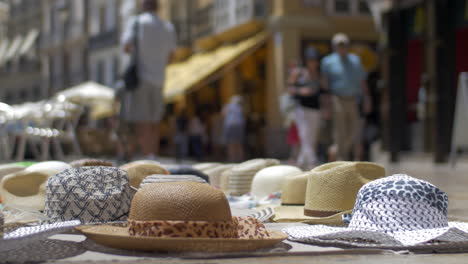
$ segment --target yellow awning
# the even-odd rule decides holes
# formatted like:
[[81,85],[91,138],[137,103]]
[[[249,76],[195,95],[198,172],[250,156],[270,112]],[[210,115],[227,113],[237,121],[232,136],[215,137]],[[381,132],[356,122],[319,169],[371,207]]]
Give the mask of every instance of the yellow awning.
[[264,32],[261,32],[247,39],[231,45],[224,45],[212,51],[193,55],[184,62],[170,65],[166,71],[166,81],[164,89],[164,94],[166,101],[173,101],[177,96],[186,92],[195,87],[214,74],[228,64],[230,65],[249,53],[257,48],[267,40],[268,33]]

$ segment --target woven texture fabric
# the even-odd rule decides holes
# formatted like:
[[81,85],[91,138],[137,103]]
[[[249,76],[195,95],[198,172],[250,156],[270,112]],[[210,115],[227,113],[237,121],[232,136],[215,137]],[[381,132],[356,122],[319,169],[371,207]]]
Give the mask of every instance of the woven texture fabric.
[[285,238],[284,234],[275,232],[268,232],[263,224],[253,217],[232,217],[229,205],[226,197],[222,191],[207,184],[192,182],[171,182],[169,183],[160,183],[148,184],[139,189],[133,199],[127,227],[112,227],[105,225],[81,228],[80,231],[88,237],[101,244],[117,248],[140,250],[191,251],[213,252],[251,250],[274,245]]
[[250,192],[259,200],[266,197],[272,193],[279,192],[282,188],[286,180],[294,176],[302,173],[302,170],[297,167],[293,166],[285,165],[275,165],[277,166],[272,166],[262,169],[256,173],[253,179]]
[[64,171],[50,178],[47,185],[47,191],[45,212],[46,216],[50,218],[52,222],[74,220],[79,220],[84,223],[100,223],[114,221],[122,221],[127,219],[133,192],[130,187],[128,177],[125,171],[111,167],[81,167]]
[[43,172],[31,172],[24,170],[5,176],[0,183],[0,194],[2,197],[4,205],[8,205],[13,207],[28,208],[32,208],[38,210],[44,210],[46,191],[46,186],[49,175]]
[[139,188],[141,183],[147,176],[155,174],[170,174],[161,164],[155,162],[138,161],[132,162],[124,165],[119,168],[127,172],[130,181],[130,185],[135,188]]
[[67,231],[80,224],[80,221],[68,221],[66,222],[60,222],[51,224],[34,226],[28,227],[22,227],[15,230],[11,232],[4,234],[3,239],[0,239],[0,252],[2,252],[26,246],[32,242],[45,239],[50,236],[56,234]]
[[[381,178],[385,176],[385,169],[381,166],[374,163],[364,162],[332,162],[320,166],[313,169],[308,179],[306,192],[305,205],[304,209],[307,216],[316,216],[320,217],[332,215],[344,211],[351,210],[354,205],[358,191],[363,185],[373,180]],[[328,213],[330,215],[323,215]]]
[[77,160],[70,162],[70,164],[73,168],[84,167],[93,167],[98,166],[111,167],[115,165],[112,162],[104,160],[92,159],[79,159],[81,160]]
[[304,205],[305,201],[307,182],[310,172],[306,172],[299,175],[294,176],[287,179],[286,180],[283,186],[282,192],[281,201],[283,205]]
[[132,201],[129,219],[139,221],[201,221],[230,221],[232,217],[227,199],[222,191],[208,185],[194,182],[172,182],[166,183],[149,184],[144,186],[137,192]]
[[201,178],[197,176],[191,175],[151,175],[147,177],[141,182],[140,187],[141,188],[147,184],[155,183],[174,182],[186,182],[186,181],[202,183],[208,184],[206,181]]
[[201,171],[188,166],[175,166],[171,168],[168,168],[169,173],[172,175],[192,175],[197,176],[207,182],[210,183],[210,180],[208,175]]
[[232,195],[242,195],[250,192],[251,187],[253,179],[256,173],[262,169],[268,167],[278,165],[280,164],[279,160],[271,159],[254,159],[239,164],[235,166],[228,170],[226,175],[228,184],[227,188],[229,193]]
[[289,236],[291,240],[312,243],[335,243],[339,244],[366,247],[370,245],[386,247],[392,247],[401,248],[407,246],[421,246],[430,247],[435,243],[466,243],[465,247],[468,252],[468,223],[448,222],[447,218],[448,198],[445,192],[428,182],[411,177],[407,175],[399,174],[370,182],[360,189],[353,211],[350,224],[347,228],[343,228],[324,226],[292,227],[284,230]]

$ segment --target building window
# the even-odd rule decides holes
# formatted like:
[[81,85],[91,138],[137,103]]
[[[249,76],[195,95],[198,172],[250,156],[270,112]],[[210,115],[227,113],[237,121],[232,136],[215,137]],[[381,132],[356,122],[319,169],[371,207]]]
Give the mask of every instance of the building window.
[[106,21],[107,23],[107,16],[106,7],[105,5],[101,5],[99,8],[99,32],[101,33],[106,32],[107,28]]
[[366,15],[370,14],[369,6],[368,5],[367,1],[363,0],[359,0],[358,6],[358,10],[360,14],[364,14]]
[[34,86],[32,89],[33,93],[33,99],[35,100],[39,100],[41,97],[41,91],[40,86],[36,86],[38,85]]
[[97,82],[101,84],[104,84],[105,80],[105,65],[103,61],[99,61],[97,65]]
[[113,77],[111,81],[112,81],[112,84],[116,82],[119,77],[120,71],[120,62],[119,57],[114,57],[113,60],[112,65],[112,69]]
[[323,0],[304,0],[302,1],[304,6],[309,7],[311,7],[320,6],[320,5],[322,1]]
[[326,2],[327,4],[328,11],[330,14],[343,15],[370,15],[370,11],[366,0],[331,0]]
[[351,9],[350,3],[351,4],[349,0],[334,0],[334,11],[337,13],[350,13]]

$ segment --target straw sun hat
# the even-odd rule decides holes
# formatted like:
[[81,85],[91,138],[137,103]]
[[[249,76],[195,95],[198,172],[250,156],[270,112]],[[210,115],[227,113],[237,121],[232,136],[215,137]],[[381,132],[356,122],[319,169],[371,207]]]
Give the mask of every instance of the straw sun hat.
[[316,167],[311,171],[288,179],[283,188],[282,202],[282,206],[276,207],[273,221],[278,222],[301,222],[313,224],[320,224],[343,225],[342,215],[352,210],[359,189],[365,184],[371,181],[385,176],[385,169],[381,166],[374,163],[364,162],[332,162]]
[[26,167],[21,165],[15,164],[2,164],[4,165],[0,165],[0,180],[5,176],[25,169]]
[[333,227],[320,225],[288,228],[284,230],[289,236],[289,240],[321,245],[345,247],[361,247],[380,248],[398,250],[423,250],[468,252],[468,223],[454,222],[448,222],[447,214],[448,204],[448,197],[446,193],[430,183],[403,174],[399,174],[374,181],[363,186],[359,191],[352,215],[349,216],[350,222],[348,227]]
[[46,161],[48,162],[43,162],[32,165],[27,168],[5,176],[0,183],[0,194],[3,200],[3,204],[11,207],[15,207],[38,210],[43,211],[45,206],[46,186],[48,178],[66,169],[71,168],[71,166],[66,163],[58,161]]
[[139,188],[140,185],[144,178],[150,175],[157,174],[170,174],[161,164],[155,161],[139,160],[141,161],[136,161],[125,164],[119,168],[127,172],[130,181],[130,185],[135,188]]
[[239,164],[231,168],[227,173],[226,178],[227,176],[228,188],[227,186],[228,192],[232,195],[243,195],[250,192],[253,178],[257,172],[264,168],[280,164],[280,161],[275,159],[254,159]]
[[283,165],[278,165],[265,168],[261,170],[256,173],[253,179],[251,188],[251,192],[257,199],[261,199],[275,192],[281,191],[284,181],[288,178],[299,174],[303,171],[298,168],[293,166]]
[[175,182],[171,183],[156,183],[143,186],[136,194],[132,203],[127,227],[121,227],[109,225],[91,226],[79,228],[87,237],[105,246],[130,250],[155,251],[189,251],[218,252],[241,251],[253,250],[272,246],[286,238],[284,234],[280,232],[269,231],[259,222],[255,218],[247,217],[232,217],[227,199],[221,190],[206,184],[191,182]]
[[148,176],[141,182],[140,187],[141,188],[146,185],[149,184],[155,183],[172,182],[185,182],[187,181],[196,182],[208,184],[208,182],[201,178],[197,176],[193,175],[167,175],[163,174],[165,175],[152,175]]

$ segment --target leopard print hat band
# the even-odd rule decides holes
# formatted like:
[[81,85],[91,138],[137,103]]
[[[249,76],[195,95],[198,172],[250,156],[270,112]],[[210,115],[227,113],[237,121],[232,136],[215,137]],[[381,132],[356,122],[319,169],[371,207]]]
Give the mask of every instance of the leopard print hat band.
[[218,238],[256,238],[254,239],[271,237],[263,224],[253,217],[233,217],[231,221],[217,221],[213,222],[203,221],[139,221],[129,220],[128,223],[129,235],[134,236],[165,237]]

